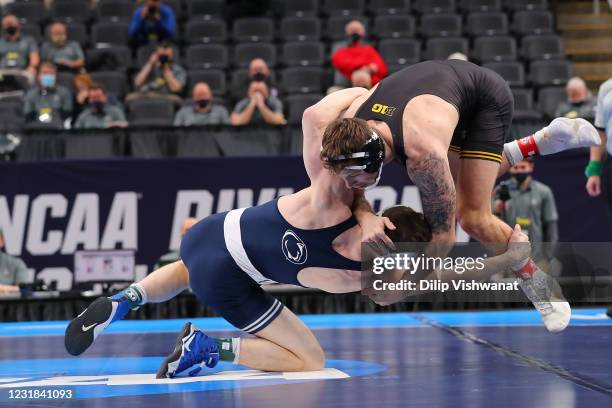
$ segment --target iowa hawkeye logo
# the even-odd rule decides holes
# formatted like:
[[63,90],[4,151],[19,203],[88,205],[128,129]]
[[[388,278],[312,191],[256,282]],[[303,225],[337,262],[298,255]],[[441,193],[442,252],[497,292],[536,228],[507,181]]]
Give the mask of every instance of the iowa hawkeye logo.
[[392,116],[394,112],[396,109],[396,107],[392,107],[387,105],[379,104],[381,103],[377,103],[372,106],[371,111],[375,113],[379,113],[388,116]]

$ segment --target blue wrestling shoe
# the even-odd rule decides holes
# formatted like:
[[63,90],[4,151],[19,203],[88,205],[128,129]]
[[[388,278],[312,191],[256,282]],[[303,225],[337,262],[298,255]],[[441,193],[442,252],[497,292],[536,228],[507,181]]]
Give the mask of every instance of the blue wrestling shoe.
[[130,310],[130,305],[127,298],[120,296],[114,296],[113,298],[101,297],[92,302],[85,310],[69,323],[65,333],[65,347],[68,352],[75,356],[82,354],[94,341],[97,337],[108,325],[114,321],[122,319]]
[[184,325],[182,330],[177,339],[174,351],[163,361],[157,373],[156,378],[173,378],[178,374],[187,370],[196,364],[200,364],[200,366],[188,372],[188,376],[194,376],[200,372],[203,364],[211,369],[216,366],[219,361],[219,347],[216,341],[206,335],[189,322]]

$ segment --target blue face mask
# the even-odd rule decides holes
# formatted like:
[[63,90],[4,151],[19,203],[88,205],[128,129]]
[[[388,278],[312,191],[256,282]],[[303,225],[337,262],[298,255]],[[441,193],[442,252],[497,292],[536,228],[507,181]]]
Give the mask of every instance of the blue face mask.
[[54,75],[50,74],[44,74],[40,76],[40,83],[42,87],[47,88],[53,88],[55,85],[56,79]]

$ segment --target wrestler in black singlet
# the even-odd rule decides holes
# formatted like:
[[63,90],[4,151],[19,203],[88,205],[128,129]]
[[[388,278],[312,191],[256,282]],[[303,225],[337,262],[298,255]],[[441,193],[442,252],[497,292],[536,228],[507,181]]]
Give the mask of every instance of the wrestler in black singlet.
[[456,60],[428,61],[407,67],[382,80],[372,94],[358,109],[355,116],[362,119],[383,121],[390,127],[396,156],[403,164],[407,159],[404,148],[402,116],[406,106],[411,99],[421,94],[431,94],[439,97],[456,107],[459,113],[459,122],[452,139],[449,149],[460,153],[460,157],[466,159],[480,159],[501,162],[503,148],[512,120],[514,102],[512,94],[505,80],[493,71],[465,61]]

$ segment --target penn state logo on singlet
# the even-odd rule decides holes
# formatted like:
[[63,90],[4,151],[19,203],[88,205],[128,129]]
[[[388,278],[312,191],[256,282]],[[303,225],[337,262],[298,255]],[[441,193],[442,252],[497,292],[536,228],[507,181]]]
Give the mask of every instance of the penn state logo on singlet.
[[307,248],[305,243],[298,237],[296,233],[291,230],[286,230],[282,238],[281,243],[283,253],[286,259],[290,262],[294,264],[302,264],[306,262],[307,258]]

